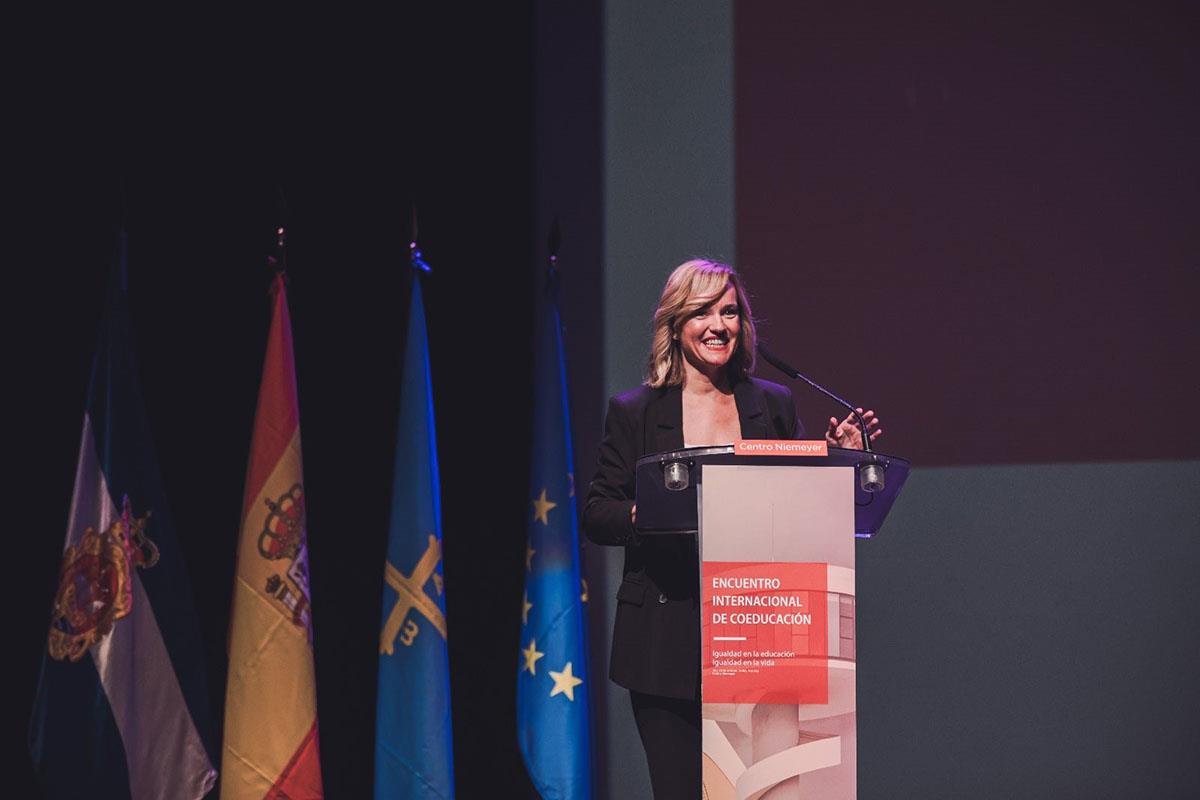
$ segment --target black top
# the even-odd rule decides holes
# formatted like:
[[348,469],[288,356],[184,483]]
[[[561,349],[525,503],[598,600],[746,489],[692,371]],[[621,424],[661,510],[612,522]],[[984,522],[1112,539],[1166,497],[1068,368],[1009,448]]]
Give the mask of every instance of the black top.
[[[686,699],[698,698],[700,661],[699,640],[699,563],[694,534],[659,535],[642,539],[636,535],[630,513],[634,500],[634,470],[637,459],[647,454],[683,448],[681,387],[654,389],[641,386],[610,398],[597,467],[584,504],[583,523],[588,538],[596,544],[625,546],[625,561],[614,626],[610,679],[627,688],[650,694]],[[789,439],[803,436],[789,388],[754,377],[738,382],[733,388],[743,439]]]

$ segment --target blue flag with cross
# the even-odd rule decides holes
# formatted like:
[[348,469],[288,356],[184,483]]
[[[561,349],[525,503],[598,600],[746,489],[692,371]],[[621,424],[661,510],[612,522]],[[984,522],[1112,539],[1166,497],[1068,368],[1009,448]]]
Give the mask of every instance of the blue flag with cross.
[[427,333],[419,273],[414,274],[403,369],[379,650],[375,756],[375,797],[444,800],[453,797],[452,729],[445,607],[442,576],[440,491]]

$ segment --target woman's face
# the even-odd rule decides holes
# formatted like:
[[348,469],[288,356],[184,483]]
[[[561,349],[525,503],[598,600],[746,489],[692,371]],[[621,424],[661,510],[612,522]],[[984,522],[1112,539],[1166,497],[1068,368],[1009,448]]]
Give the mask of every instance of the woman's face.
[[711,377],[725,369],[737,348],[740,331],[740,312],[735,288],[730,284],[721,296],[711,303],[695,312],[685,320],[679,335],[682,352],[687,363],[697,370]]

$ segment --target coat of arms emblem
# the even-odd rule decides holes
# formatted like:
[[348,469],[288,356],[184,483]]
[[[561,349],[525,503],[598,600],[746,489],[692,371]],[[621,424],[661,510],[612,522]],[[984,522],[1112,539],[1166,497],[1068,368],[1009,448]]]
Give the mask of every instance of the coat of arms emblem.
[[293,624],[307,628],[311,639],[308,563],[307,559],[304,491],[301,483],[297,483],[275,500],[265,499],[268,512],[258,539],[258,551],[264,559],[289,561],[285,575],[274,574],[269,577],[264,587],[267,593],[285,606],[291,614]]
[[150,512],[137,519],[131,513],[129,499],[124,497],[122,512],[105,531],[99,532],[89,526],[76,543],[69,545],[64,553],[58,588],[53,605],[48,642],[49,655],[56,660],[78,661],[93,646],[111,632],[116,621],[128,615],[133,609],[132,575],[134,567],[145,568],[153,567],[159,559],[158,547],[144,534]]

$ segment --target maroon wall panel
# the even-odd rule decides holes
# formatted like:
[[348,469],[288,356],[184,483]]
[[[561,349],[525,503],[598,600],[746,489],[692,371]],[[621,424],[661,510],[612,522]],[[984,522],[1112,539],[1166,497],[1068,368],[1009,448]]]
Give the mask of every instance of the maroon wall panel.
[[[1038,8],[993,10],[977,3],[942,11],[907,8],[855,16],[822,3],[744,2],[736,6],[737,257],[755,295],[764,338],[813,378],[882,413],[887,431],[882,447],[926,465],[1195,457],[1200,435],[1186,420],[1200,384],[1188,359],[1199,343],[1196,322],[1200,115],[1194,22],[1166,7],[1072,14]],[[811,428],[835,411],[816,395],[800,393],[801,414]]]

